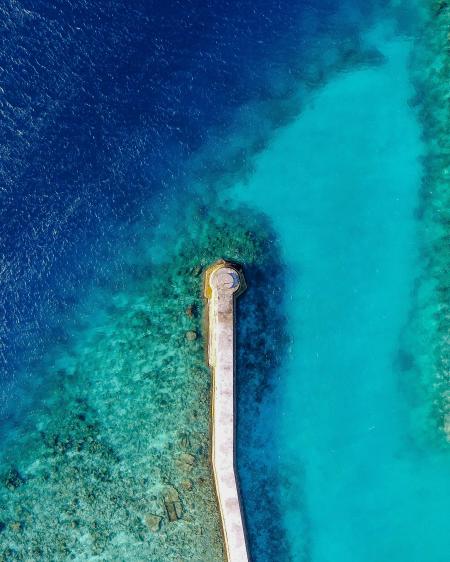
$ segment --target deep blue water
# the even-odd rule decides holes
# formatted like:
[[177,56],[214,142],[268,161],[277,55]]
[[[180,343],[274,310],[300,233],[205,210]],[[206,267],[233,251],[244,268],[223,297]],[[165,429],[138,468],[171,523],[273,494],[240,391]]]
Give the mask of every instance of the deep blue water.
[[[148,204],[159,193],[163,198],[183,189],[184,160],[206,140],[211,126],[226,127],[230,111],[245,100],[264,96],[269,65],[274,62],[273,43],[290,34],[303,6],[291,2],[244,3],[210,2],[123,2],[8,2],[2,7],[1,86],[1,128],[2,150],[1,169],[2,313],[2,355],[7,379],[20,363],[30,360],[30,338],[40,340],[82,291],[104,274],[105,255],[113,255],[117,266],[120,262],[120,245],[127,236],[126,229],[145,208],[159,214],[160,206]],[[287,64],[283,54],[280,64]]]
[[[5,2],[1,13],[1,123],[2,157],[0,165],[1,188],[2,312],[2,362],[8,379],[16,367],[24,368],[32,356],[30,338],[40,340],[83,290],[105,275],[104,260],[107,254],[120,267],[120,246],[129,235],[127,228],[143,212],[160,214],[160,205],[150,203],[158,193],[163,198],[183,190],[186,158],[208,140],[208,131],[214,126],[225,132],[233,109],[247,101],[278,94],[270,92],[272,68],[283,74],[299,45],[334,15],[336,2],[324,2],[313,7],[306,2],[261,2],[113,2]],[[298,22],[305,18],[308,23],[299,31]]]
[[[402,326],[407,322],[414,280],[419,274],[417,213],[423,148],[419,122],[410,101],[414,94],[408,71],[408,58],[420,34],[421,21],[413,3],[365,2],[359,0],[188,2],[72,2],[6,1],[0,9],[0,321],[0,417],[20,425],[29,410],[40,411],[40,390],[58,360],[58,349],[64,346],[75,356],[84,352],[71,338],[98,323],[106,300],[127,302],[127,296],[163,253],[200,238],[201,224],[209,225],[208,206],[214,204],[217,190],[239,208],[242,225],[248,221],[245,208],[261,213],[261,226],[267,220],[283,262],[280,284],[272,290],[286,316],[277,359],[265,347],[247,359],[248,368],[262,371],[272,382],[255,389],[250,383],[238,408],[247,419],[239,429],[243,491],[254,561],[277,560],[378,560],[441,562],[447,549],[444,500],[448,494],[444,476],[448,463],[430,451],[418,464],[407,418],[408,403],[399,390],[398,372],[393,368]],[[422,495],[426,495],[434,527],[419,530]],[[246,318],[261,330],[259,313],[250,297]],[[197,206],[187,227],[181,214],[193,201]],[[380,472],[372,469],[379,456]]]
[[[123,249],[133,244],[140,233],[132,229],[137,220],[143,220],[150,229],[162,218],[165,200],[180,197],[189,184],[189,156],[207,143],[220,153],[237,109],[250,102],[277,100],[296,88],[298,80],[313,85],[327,73],[321,66],[327,48],[338,49],[341,39],[350,59],[357,57],[359,27],[375,12],[376,3],[352,2],[172,2],[163,5],[151,2],[84,2],[7,2],[2,9],[1,86],[1,122],[2,156],[0,164],[1,192],[1,345],[2,379],[10,382],[17,372],[28,372],[52,342],[63,341],[67,334],[62,325],[83,293],[99,283],[118,284],[124,266]],[[204,162],[200,168],[219,167],[228,164]]]

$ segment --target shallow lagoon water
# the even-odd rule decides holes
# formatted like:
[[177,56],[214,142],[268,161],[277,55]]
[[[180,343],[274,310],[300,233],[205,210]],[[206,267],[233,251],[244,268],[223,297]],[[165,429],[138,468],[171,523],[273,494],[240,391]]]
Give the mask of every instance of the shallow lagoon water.
[[[292,342],[288,358],[281,368],[276,409],[268,405],[263,418],[276,426],[274,441],[286,483],[281,486],[280,506],[294,560],[350,560],[443,561],[448,557],[450,530],[448,517],[450,457],[439,449],[420,447],[410,419],[406,375],[398,361],[400,338],[413,304],[413,289],[420,272],[417,211],[421,181],[423,145],[417,115],[408,103],[413,94],[408,69],[411,43],[393,35],[388,21],[365,37],[385,55],[384,65],[351,71],[332,80],[309,100],[297,120],[277,133],[265,152],[256,158],[254,175],[233,188],[231,200],[246,201],[266,213],[274,223],[287,269],[284,299]],[[251,467],[241,469],[245,488]]]

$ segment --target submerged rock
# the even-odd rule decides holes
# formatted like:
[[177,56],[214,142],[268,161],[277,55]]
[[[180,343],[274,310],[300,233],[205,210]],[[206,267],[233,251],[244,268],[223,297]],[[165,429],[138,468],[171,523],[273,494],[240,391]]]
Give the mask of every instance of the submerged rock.
[[187,464],[191,466],[195,464],[195,460],[196,460],[194,455],[189,453],[181,453],[179,458],[182,463]]
[[186,315],[189,317],[195,317],[197,313],[197,309],[195,305],[193,303],[186,308]]
[[182,514],[182,507],[180,502],[165,502],[165,506],[169,521],[169,522],[173,522],[176,521],[181,518]]
[[158,532],[160,529],[162,518],[163,517],[153,514],[149,514],[145,516],[145,523],[149,530],[153,532]]
[[183,510],[178,491],[173,487],[168,487],[164,495],[164,504],[168,517],[170,523],[176,521],[182,517]]
[[180,468],[185,471],[191,471],[196,461],[196,457],[193,455],[189,453],[181,453],[177,459],[177,463]]
[[193,484],[191,480],[185,480],[181,482],[181,486],[184,490],[191,491],[193,488]]
[[193,341],[197,339],[197,334],[196,332],[191,330],[186,332],[185,336],[188,341]]

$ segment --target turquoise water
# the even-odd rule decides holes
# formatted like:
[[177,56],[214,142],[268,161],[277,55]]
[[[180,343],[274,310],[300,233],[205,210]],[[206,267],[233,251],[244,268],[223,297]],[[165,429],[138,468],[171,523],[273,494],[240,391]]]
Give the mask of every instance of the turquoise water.
[[365,40],[382,51],[386,61],[380,66],[355,70],[340,75],[310,97],[298,119],[278,132],[264,153],[256,158],[253,176],[232,188],[231,199],[252,204],[270,217],[280,238],[282,255],[287,267],[284,299],[292,341],[288,357],[280,372],[277,410],[268,405],[263,417],[273,425],[281,469],[287,481],[279,498],[286,535],[292,549],[293,560],[436,561],[447,561],[450,544],[450,521],[448,517],[450,458],[439,450],[419,448],[408,413],[409,405],[403,372],[397,359],[401,334],[413,304],[414,282],[420,273],[417,212],[422,171],[421,158],[424,150],[417,116],[408,103],[413,94],[408,68],[411,43],[394,35],[388,21],[366,35]]
[[[287,2],[282,10],[279,1],[243,4],[220,2],[206,10],[201,2],[185,2],[186,12],[175,18],[172,7],[136,1],[133,7],[114,1],[112,16],[98,6],[80,13],[69,0],[57,15],[37,1],[38,24],[25,50],[15,34],[28,38],[29,9],[9,13],[10,45],[29,61],[36,42],[47,93],[44,131],[34,97],[27,91],[5,120],[12,144],[2,175],[10,179],[2,213],[15,218],[2,223],[1,311],[8,321],[0,327],[2,374],[0,413],[0,562],[56,560],[214,562],[225,560],[210,466],[210,374],[205,364],[202,270],[221,256],[243,263],[248,289],[238,302],[238,462],[253,562],[445,561],[450,550],[450,462],[444,429],[448,390],[445,297],[448,293],[445,250],[447,185],[441,147],[448,143],[446,110],[448,6],[437,7],[428,25],[411,2]],[[29,159],[30,165],[16,194],[16,174]],[[17,135],[25,121],[32,129]]]

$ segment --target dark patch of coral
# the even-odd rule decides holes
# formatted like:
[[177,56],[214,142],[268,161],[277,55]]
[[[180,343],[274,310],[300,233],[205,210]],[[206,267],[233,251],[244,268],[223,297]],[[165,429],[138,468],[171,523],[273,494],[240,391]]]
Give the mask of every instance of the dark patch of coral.
[[415,383],[415,390],[411,391],[413,408],[412,417],[414,426],[418,428],[418,439],[433,442],[439,447],[447,447],[450,442],[450,348],[449,344],[450,322],[450,108],[448,92],[450,72],[450,8],[448,3],[442,0],[434,0],[428,4],[428,22],[417,42],[411,65],[416,92],[415,98],[410,102],[417,107],[423,128],[426,151],[423,158],[424,172],[421,195],[421,204],[417,211],[421,226],[423,272],[415,287],[415,306],[401,344],[400,358],[407,359],[401,363],[410,384]]

